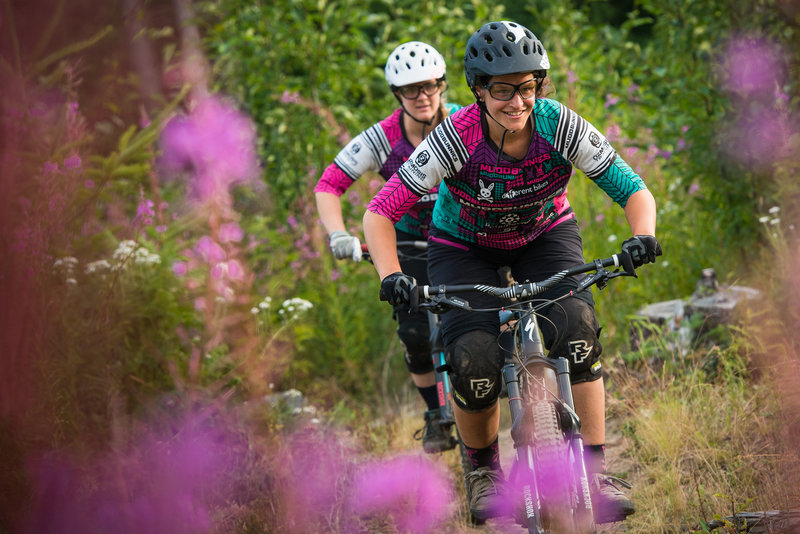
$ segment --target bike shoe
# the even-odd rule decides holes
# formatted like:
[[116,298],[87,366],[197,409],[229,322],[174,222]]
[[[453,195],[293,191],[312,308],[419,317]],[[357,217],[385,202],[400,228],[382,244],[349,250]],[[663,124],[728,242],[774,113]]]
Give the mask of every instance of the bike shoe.
[[465,475],[465,482],[468,505],[471,513],[475,519],[480,521],[490,518],[504,515],[502,497],[502,487],[504,483],[504,478],[501,470],[494,470],[488,467],[479,467]]
[[450,430],[445,428],[441,423],[440,409],[433,409],[425,412],[424,416],[425,426],[414,434],[415,439],[421,439],[424,452],[429,454],[451,450],[457,445],[457,441],[451,434]]
[[603,474],[594,474],[592,482],[591,489],[595,519],[597,524],[615,522],[624,520],[628,516],[635,512],[635,508],[633,503],[620,489],[617,484],[629,489],[632,487],[629,483],[619,478]]

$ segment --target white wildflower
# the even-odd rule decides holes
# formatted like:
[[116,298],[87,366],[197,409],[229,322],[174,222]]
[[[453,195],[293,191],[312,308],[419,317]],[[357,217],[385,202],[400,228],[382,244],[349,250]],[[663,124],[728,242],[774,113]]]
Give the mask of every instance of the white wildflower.
[[301,298],[291,298],[293,299],[288,299],[283,302],[281,308],[278,313],[283,317],[290,316],[291,320],[298,318],[303,313],[313,307],[313,303]]
[[100,273],[111,269],[111,266],[107,260],[103,259],[88,263],[84,269],[85,274]]
[[768,211],[768,213],[774,215],[780,212],[780,207],[778,206],[772,206]]
[[614,234],[612,234],[608,236],[608,242],[613,242],[617,241],[617,236]]
[[271,297],[267,296],[258,304],[258,307],[262,309],[262,310],[266,310],[270,308],[272,300]]
[[68,278],[64,281],[66,281],[67,285],[74,286],[78,285],[77,284],[77,280],[73,278]]
[[253,307],[250,309],[250,313],[254,315],[257,315],[259,312],[260,311],[258,307]]
[[659,262],[661,264],[662,268],[665,268],[669,266],[669,262],[668,260],[664,260]]
[[761,216],[760,218],[759,216],[758,222],[764,224],[766,223],[771,219],[767,216]]
[[151,265],[160,264],[161,260],[160,256],[158,254],[150,252],[150,251],[144,248],[139,248],[134,251],[133,259],[134,263],[144,265]]
[[119,243],[117,248],[112,255],[112,259],[118,262],[124,261],[126,259],[138,248],[138,244],[132,240],[124,240]]
[[771,225],[774,226],[780,223],[780,218],[774,218],[769,221],[770,226]]

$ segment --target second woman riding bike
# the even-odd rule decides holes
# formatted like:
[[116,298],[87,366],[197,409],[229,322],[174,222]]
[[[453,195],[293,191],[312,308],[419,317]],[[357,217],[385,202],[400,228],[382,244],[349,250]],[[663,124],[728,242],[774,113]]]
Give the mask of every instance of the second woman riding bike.
[[[466,78],[477,102],[453,114],[427,136],[369,204],[364,220],[365,237],[381,281],[381,294],[395,306],[409,303],[417,287],[414,278],[403,272],[396,255],[394,223],[430,189],[439,186],[429,238],[428,268],[431,284],[499,284],[498,267],[508,265],[516,281],[540,280],[584,261],[582,243],[575,216],[567,198],[567,186],[575,166],[623,208],[633,236],[622,244],[637,266],[654,260],[662,251],[655,237],[656,203],[640,177],[627,165],[595,127],[561,103],[545,98],[551,86],[547,71],[551,67],[544,46],[529,29],[512,22],[500,21],[483,25],[468,39],[464,61]],[[497,313],[471,313],[453,310],[441,316],[447,358],[450,365],[457,429],[475,467],[467,482],[467,494],[472,514],[478,518],[495,516],[504,481],[498,447],[500,373],[504,360],[495,342],[500,328]],[[635,511],[633,504],[604,472],[605,411],[599,330],[590,292],[560,301],[560,305],[544,311],[543,334],[551,354],[568,358],[576,411],[580,417],[590,473],[593,508],[598,522],[619,521]],[[578,283],[569,277],[540,297],[546,299],[561,295]],[[470,301],[473,308],[495,308],[498,304],[495,296],[482,295]]]
[[[400,45],[389,54],[385,67],[385,78],[400,105],[392,114],[356,136],[339,152],[334,161],[323,173],[315,188],[317,206],[321,221],[329,235],[331,251],[336,258],[361,260],[360,239],[347,231],[343,218],[340,198],[355,181],[369,171],[376,172],[389,179],[415,148],[439,123],[460,106],[445,103],[441,93],[446,89],[445,60],[431,45],[415,40]],[[429,341],[428,317],[424,312],[409,313],[407,309],[395,309],[395,317],[398,322],[397,333],[405,348],[405,360],[413,381],[426,405],[422,435],[423,450],[430,453],[442,451],[453,447],[453,440],[440,423],[439,406]],[[430,188],[393,227],[398,240],[426,240],[437,188]],[[423,255],[410,254],[401,262],[403,270],[420,280],[427,281],[427,265]]]

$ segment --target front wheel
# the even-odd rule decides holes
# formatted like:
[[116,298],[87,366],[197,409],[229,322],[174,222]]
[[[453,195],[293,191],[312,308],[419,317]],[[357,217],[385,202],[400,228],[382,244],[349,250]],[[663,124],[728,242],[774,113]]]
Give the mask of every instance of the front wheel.
[[574,478],[570,463],[569,447],[561,427],[560,421],[555,404],[546,400],[538,400],[531,406],[533,425],[533,444],[536,472],[536,478],[542,501],[543,521],[548,531],[563,533],[573,533],[577,531],[574,521],[573,490]]

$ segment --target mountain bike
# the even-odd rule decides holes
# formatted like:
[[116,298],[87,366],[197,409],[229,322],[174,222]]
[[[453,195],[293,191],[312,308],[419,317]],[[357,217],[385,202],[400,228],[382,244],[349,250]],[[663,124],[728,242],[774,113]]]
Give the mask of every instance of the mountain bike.
[[[632,262],[627,254],[621,253],[558,272],[542,282],[515,283],[506,287],[472,284],[425,286],[419,288],[419,307],[438,313],[451,309],[478,311],[500,311],[502,320],[512,328],[514,362],[503,367],[502,374],[507,390],[511,421],[511,435],[516,453],[508,475],[508,488],[514,513],[529,533],[596,533],[591,497],[589,477],[585,464],[580,420],[574,408],[569,372],[569,361],[562,357],[551,358],[546,356],[536,313],[544,307],[584,291],[595,285],[601,289],[612,279],[621,276],[636,276]],[[510,301],[510,305],[500,308],[473,310],[465,299],[449,295],[480,291]],[[555,299],[536,302],[535,297],[564,279],[587,273],[574,289]]]

